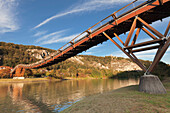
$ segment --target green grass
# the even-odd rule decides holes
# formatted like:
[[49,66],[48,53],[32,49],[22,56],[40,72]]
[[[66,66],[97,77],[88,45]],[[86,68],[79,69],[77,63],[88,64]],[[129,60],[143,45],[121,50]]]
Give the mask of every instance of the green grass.
[[90,96],[74,104],[70,107],[63,111],[61,112],[66,113],[88,113],[86,112],[93,113],[110,113],[115,112],[120,113],[153,113],[157,112],[166,113],[170,112],[170,79],[163,82],[164,85],[167,90],[167,94],[161,95],[143,93],[138,91],[138,86],[131,86],[108,92],[102,94],[98,94]]

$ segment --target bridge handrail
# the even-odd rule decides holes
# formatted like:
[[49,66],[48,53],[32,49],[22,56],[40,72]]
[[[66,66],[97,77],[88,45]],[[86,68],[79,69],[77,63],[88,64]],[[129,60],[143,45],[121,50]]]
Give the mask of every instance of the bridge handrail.
[[139,0],[135,0],[133,1],[127,5],[120,9],[108,16],[97,23],[90,27],[86,30],[77,36],[67,43],[58,49],[59,50],[63,50],[63,48],[69,44],[71,43],[69,42],[73,42],[73,44],[75,39],[76,39],[83,34],[89,32],[91,32],[91,29],[103,22],[105,20],[109,18],[110,17],[115,16],[116,18],[116,13],[117,13],[129,6],[134,3],[138,1]]
[[[109,24],[110,21],[116,21],[116,19],[117,19],[128,13],[129,13],[129,11],[133,10],[138,7],[139,7],[144,4],[145,4],[149,1],[149,2],[153,1],[157,1],[158,0],[145,0],[147,1],[142,4],[136,7],[125,12],[118,16],[116,16],[116,14],[129,6],[134,3],[140,0],[135,0],[133,1],[127,5],[120,9],[116,11],[110,15],[103,19],[97,23],[90,27],[86,30],[78,35],[70,41],[58,49],[56,52],[52,53],[53,55],[50,54],[49,56],[41,60],[31,64],[20,64],[15,67],[11,73],[13,73],[14,70],[19,67],[28,67],[32,66],[31,67],[35,65],[36,67],[36,65],[44,63],[45,60],[45,62],[50,59],[51,59],[52,56],[56,56],[64,50],[65,50],[71,46],[73,45],[67,46],[70,44],[74,44],[76,39],[85,33],[87,33],[87,34],[76,41],[77,42],[78,42],[86,37],[92,33],[93,33],[97,30],[103,27],[108,24]],[[92,31],[90,30],[93,28],[109,18],[112,17],[114,17],[109,21],[108,21],[104,24],[97,28]]]

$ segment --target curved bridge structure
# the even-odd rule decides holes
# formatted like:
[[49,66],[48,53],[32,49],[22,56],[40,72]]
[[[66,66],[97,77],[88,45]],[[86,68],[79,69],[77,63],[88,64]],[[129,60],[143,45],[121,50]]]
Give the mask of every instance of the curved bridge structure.
[[[44,67],[54,64],[58,63],[78,54],[92,47],[109,39],[110,40],[145,72],[147,74],[151,72],[162,57],[168,48],[170,44],[170,36],[168,35],[170,27],[170,21],[169,23],[166,27],[166,29],[165,33],[161,33],[155,29],[150,25],[151,23],[156,21],[161,20],[170,16],[170,1],[168,0],[149,0],[139,4],[139,5],[130,9],[127,9],[131,7],[129,6],[135,6],[133,5],[141,0],[136,0],[131,3],[120,9],[99,22],[82,33],[73,39],[55,52],[53,53],[47,57],[37,62],[30,64],[20,64],[15,67],[11,72],[11,76],[24,76],[25,69],[41,68]],[[152,64],[151,65],[148,69],[141,63],[135,55],[134,53],[148,50],[152,50],[150,49],[158,49]],[[140,43],[136,43],[136,41],[141,30],[143,30],[152,39],[149,41],[142,42]],[[122,34],[128,32],[129,30],[129,33],[127,37],[125,42],[123,42],[121,37],[118,36]],[[118,38],[119,42],[120,40],[121,45],[114,40],[114,38]],[[120,14],[122,10],[126,10],[126,12]],[[134,32],[136,28],[136,32],[134,37],[132,38]],[[101,23],[105,23],[102,26]]]
[[14,69],[8,66],[0,66],[0,70],[5,69],[12,69],[10,70]]

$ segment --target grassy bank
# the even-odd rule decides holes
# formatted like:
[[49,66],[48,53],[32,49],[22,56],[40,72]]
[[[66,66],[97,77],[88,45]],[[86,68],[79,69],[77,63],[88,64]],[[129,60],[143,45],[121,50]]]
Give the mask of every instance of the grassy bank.
[[28,78],[24,79],[0,79],[0,83],[14,83],[27,82],[34,82],[47,81],[61,81],[61,79],[49,78]]
[[74,104],[70,107],[63,111],[61,112],[66,113],[104,113],[102,112],[107,113],[113,112],[120,113],[125,112],[135,113],[154,112],[166,112],[166,113],[170,112],[170,77],[163,81],[163,83],[164,85],[167,90],[167,94],[163,95],[155,95],[143,93],[138,91],[138,86],[131,86],[108,92],[102,94],[98,94],[91,96],[88,97]]

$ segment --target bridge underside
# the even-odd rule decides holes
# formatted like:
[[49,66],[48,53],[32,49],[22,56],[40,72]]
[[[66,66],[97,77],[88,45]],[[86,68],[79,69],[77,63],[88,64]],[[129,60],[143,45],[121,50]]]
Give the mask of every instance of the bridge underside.
[[[145,74],[152,72],[157,63],[158,63],[169,46],[170,38],[168,37],[169,27],[170,29],[170,24],[168,24],[166,30],[164,34],[162,34],[149,25],[156,21],[161,20],[170,16],[170,1],[166,0],[163,1],[166,1],[161,3],[162,0],[153,0],[152,2],[150,1],[144,3],[125,13],[117,17],[114,15],[112,15],[113,19],[107,23],[98,28],[91,32],[88,28],[87,33],[89,34],[87,35],[75,42],[71,42],[72,45],[68,47],[63,50],[58,50],[58,52],[55,56],[51,55],[49,59],[46,59],[42,62],[38,64],[29,65],[25,66],[19,65],[15,70],[18,68],[30,69],[33,68],[41,68],[55,64],[63,61],[80,53],[89,49],[90,48],[106,41],[109,39],[110,40],[120,49],[142,69],[147,73]],[[135,55],[134,53],[148,50],[152,50],[150,49],[158,49],[152,64],[148,69],[141,63]],[[137,38],[141,30],[143,30],[150,38],[151,36],[151,40],[146,42],[136,43]],[[120,35],[129,31],[129,33],[127,37],[125,42],[123,42],[119,36]],[[120,45],[116,42],[114,41],[114,37],[118,39],[122,45]],[[135,29],[137,29],[135,35],[136,36],[132,38],[132,34],[133,34]],[[14,70],[11,74],[16,73]],[[139,47],[143,47],[144,48],[139,48]]]
[[[112,38],[116,36],[114,35],[118,36],[129,31],[131,28],[135,18],[137,17],[133,17],[123,22],[118,24],[117,26],[113,26],[113,27],[105,31],[105,33],[104,35],[103,32],[92,38],[90,38],[86,41],[82,43],[78,46],[64,54],[59,57],[53,61],[51,61],[51,62],[39,67],[40,68],[52,65],[65,60],[73,56],[77,55],[77,54],[87,50],[88,49],[101,43],[108,40],[108,38],[105,34],[106,34],[110,37]],[[168,17],[170,14],[170,2],[168,2],[166,3],[158,6],[152,9],[138,15],[138,17],[139,17],[143,20],[148,24],[150,24],[158,20],[162,20],[164,18]],[[153,49],[157,48],[161,48],[160,46],[163,46],[166,43],[162,43],[166,41],[160,38],[164,38],[165,37],[161,37],[157,38],[157,36],[154,42],[153,40],[153,44],[158,43],[161,45],[159,46],[154,47],[153,48]],[[138,28],[139,32],[142,29],[147,32],[145,28],[144,27],[143,28],[144,24],[138,20],[136,22],[135,28]],[[129,49],[125,47],[129,46],[127,45],[122,45],[128,50],[132,50],[132,51],[129,51],[133,54],[131,55],[135,55],[133,53],[138,51],[136,50],[137,51],[134,50],[133,52],[133,48],[133,47]],[[142,68],[145,72],[147,70],[143,68]],[[152,44],[152,42],[148,44],[148,45]],[[140,51],[144,51],[144,49],[142,50],[138,50]],[[110,25],[112,22],[113,21],[110,21]],[[151,49],[152,49],[152,48],[148,48],[148,50]],[[143,43],[144,45],[146,44],[144,43]],[[134,48],[136,48],[135,45]],[[165,7],[167,8],[162,8]],[[150,30],[149,27],[148,29]],[[100,29],[99,27],[98,29]],[[157,30],[156,32],[158,32]],[[162,34],[161,36],[163,36]],[[152,36],[151,38],[153,38]],[[129,53],[128,51],[127,53]]]

